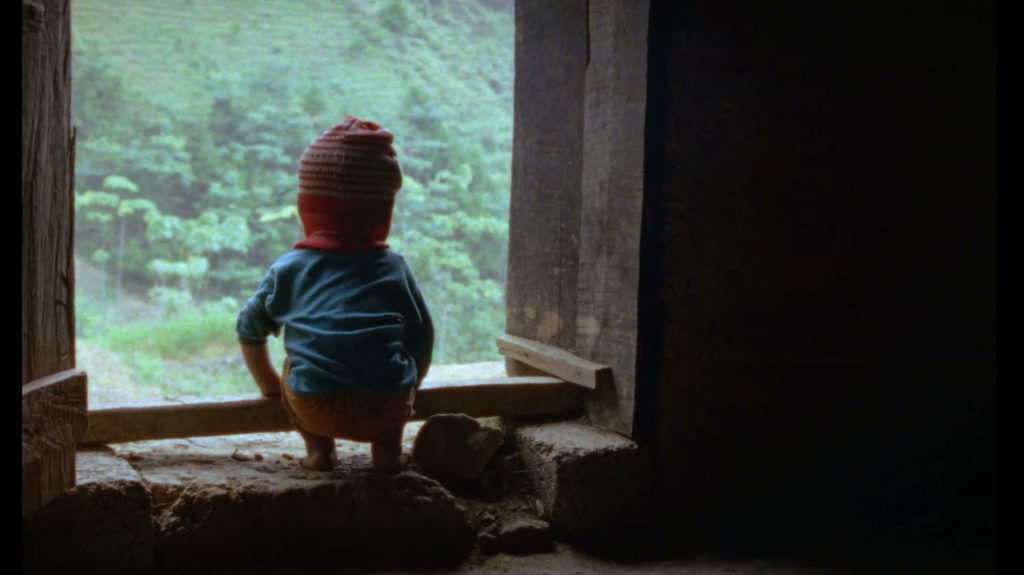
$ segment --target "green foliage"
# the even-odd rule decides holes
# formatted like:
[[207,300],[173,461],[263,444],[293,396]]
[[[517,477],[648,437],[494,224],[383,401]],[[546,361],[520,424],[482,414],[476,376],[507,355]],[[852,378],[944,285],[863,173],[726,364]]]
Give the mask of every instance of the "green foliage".
[[184,360],[200,356],[211,347],[236,347],[236,336],[234,332],[235,312],[194,309],[183,313],[170,320],[157,323],[130,323],[111,327],[104,335],[103,342],[113,349],[130,349],[137,353],[155,354],[166,360]]
[[[186,311],[159,323],[135,322],[108,325],[102,330],[89,329],[83,333],[81,324],[79,336],[114,351],[118,359],[130,372],[132,379],[142,385],[159,388],[166,397],[252,394],[254,385],[237,352],[238,345],[233,328],[237,312],[237,301],[226,299]],[[272,357],[279,366],[283,360],[283,351],[279,342],[273,341],[270,347]],[[225,353],[234,353],[228,361],[223,360]],[[86,316],[91,318],[98,312],[89,311]]]
[[88,339],[101,335],[107,326],[105,319],[107,309],[102,302],[102,297],[95,297],[84,294],[76,294],[76,306],[75,310],[76,322],[76,339],[81,340]]
[[[180,316],[189,310],[193,301],[190,291],[186,288],[181,289],[162,286],[155,286],[149,290],[148,295],[150,300],[160,307],[163,311],[165,317]],[[153,263],[159,262],[165,263],[155,259]]]
[[[205,4],[198,12],[184,0],[166,0],[158,11],[145,1],[76,0],[74,19],[74,121],[78,130],[76,177],[76,250],[95,263],[116,292],[150,299],[175,328],[141,328],[132,336],[109,336],[107,344],[126,351],[163,336],[198,354],[206,336],[188,317],[218,301],[216,319],[236,314],[223,303],[245,301],[267,268],[302,235],[295,205],[297,159],[313,137],[350,114],[377,121],[393,131],[405,179],[396,207],[390,244],[410,261],[444,336],[434,360],[439,363],[497,359],[493,337],[503,330],[511,151],[514,26],[511,0],[406,2],[398,0],[363,2],[233,0]],[[158,363],[144,357],[137,360],[140,373],[155,372]],[[80,313],[92,335],[104,324]],[[233,339],[233,322],[212,323]],[[187,345],[168,330],[191,334]],[[80,303],[78,310],[99,309],[99,305]],[[106,298],[106,290],[79,298]]]
[[399,0],[391,0],[381,11],[378,16],[378,20],[381,26],[385,28],[394,34],[404,34],[408,30],[410,17],[406,3]]
[[127,178],[115,174],[111,174],[104,179],[103,186],[106,189],[123,193],[134,193],[138,192],[138,186],[133,182]]

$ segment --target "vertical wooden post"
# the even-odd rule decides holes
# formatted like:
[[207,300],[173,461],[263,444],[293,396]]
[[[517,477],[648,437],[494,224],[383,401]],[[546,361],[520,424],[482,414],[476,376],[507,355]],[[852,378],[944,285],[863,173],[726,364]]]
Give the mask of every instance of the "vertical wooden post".
[[587,413],[599,424],[628,435],[633,433],[638,326],[640,240],[644,186],[646,88],[647,76],[647,35],[650,6],[648,1],[590,0],[588,17],[589,61],[586,71],[582,187],[576,329],[576,353],[582,357],[611,366],[615,385],[600,387],[595,395],[587,394]]
[[[562,0],[554,2],[521,0],[516,3],[515,94],[514,112],[515,116],[509,232],[509,254],[506,305],[506,333],[571,351],[575,348],[576,297],[582,153],[584,75],[587,57],[585,0]],[[530,371],[514,360],[509,360],[509,375],[527,375]]]
[[74,484],[75,435],[84,432],[86,403],[84,374],[67,372],[74,367],[73,190],[74,137],[71,122],[71,33],[69,0],[23,0],[22,53],[22,310],[23,458],[23,514],[40,506]]

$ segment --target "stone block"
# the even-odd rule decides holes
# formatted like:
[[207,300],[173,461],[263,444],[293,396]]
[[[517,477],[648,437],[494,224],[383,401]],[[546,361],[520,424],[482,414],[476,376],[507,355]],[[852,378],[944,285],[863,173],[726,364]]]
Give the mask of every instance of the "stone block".
[[112,573],[129,574],[150,572],[155,564],[155,533],[150,495],[139,474],[123,459],[106,448],[78,452],[76,458],[77,485],[22,520],[22,557],[23,573]]
[[647,499],[650,474],[650,455],[628,438],[581,421],[566,421],[516,427],[512,434],[544,509],[544,518],[550,521],[556,537],[567,542],[582,544],[599,544],[621,539],[647,517],[652,503]]

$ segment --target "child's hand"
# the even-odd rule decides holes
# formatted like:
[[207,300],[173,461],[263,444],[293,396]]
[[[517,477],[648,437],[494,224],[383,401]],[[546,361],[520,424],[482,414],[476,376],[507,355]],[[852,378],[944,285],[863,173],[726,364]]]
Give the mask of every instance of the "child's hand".
[[272,364],[266,344],[260,345],[248,345],[242,344],[241,347],[244,360],[252,376],[264,397],[278,397],[281,393],[281,378],[277,371]]

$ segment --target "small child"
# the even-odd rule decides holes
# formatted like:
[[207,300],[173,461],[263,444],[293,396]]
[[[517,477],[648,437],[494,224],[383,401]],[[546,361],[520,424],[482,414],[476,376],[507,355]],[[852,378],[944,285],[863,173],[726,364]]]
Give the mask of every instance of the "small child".
[[[403,466],[402,441],[404,427],[411,415],[414,394],[430,368],[434,338],[433,322],[414,276],[402,256],[387,247],[395,197],[402,184],[402,173],[392,145],[394,135],[376,124],[350,116],[343,123],[321,134],[304,152],[299,165],[298,211],[306,236],[271,266],[258,288],[240,312],[236,327],[245,363],[264,396],[280,396],[286,412],[306,443],[307,455],[300,464],[314,470],[331,470],[337,462],[335,438],[370,442],[374,468],[392,470]],[[266,343],[269,334],[278,334],[283,325],[286,359],[280,376],[271,362]]]

